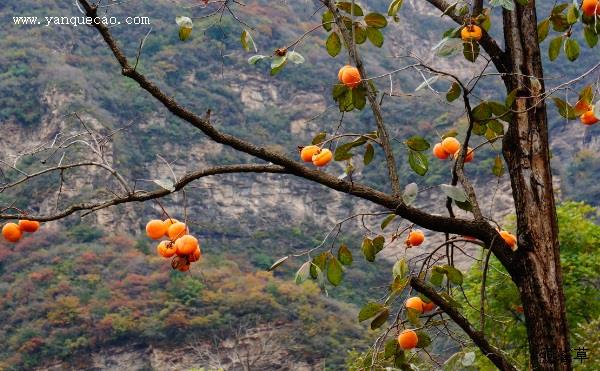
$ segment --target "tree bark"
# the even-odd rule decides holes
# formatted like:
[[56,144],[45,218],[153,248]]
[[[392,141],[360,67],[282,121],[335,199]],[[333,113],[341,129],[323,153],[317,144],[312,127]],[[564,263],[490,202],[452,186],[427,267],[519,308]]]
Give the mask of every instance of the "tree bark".
[[[517,90],[517,98],[512,108],[516,112],[503,140],[503,154],[508,165],[517,217],[518,250],[509,271],[519,289],[525,315],[528,335],[531,366],[534,370],[571,370],[571,364],[567,322],[560,264],[558,231],[550,165],[546,105],[537,98],[544,92],[543,69],[537,35],[537,25],[535,1],[530,0],[527,6],[517,5],[515,11],[503,11],[504,32],[506,47],[506,59],[510,65],[511,75],[504,79],[508,91]],[[560,355],[565,352],[570,356],[561,359]]]

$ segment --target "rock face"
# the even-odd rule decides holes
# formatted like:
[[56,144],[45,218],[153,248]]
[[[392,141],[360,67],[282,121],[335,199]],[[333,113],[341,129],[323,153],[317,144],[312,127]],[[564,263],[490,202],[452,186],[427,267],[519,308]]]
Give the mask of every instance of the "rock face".
[[312,365],[298,359],[286,342],[287,330],[286,325],[280,325],[276,327],[258,327],[245,330],[237,338],[217,339],[212,343],[195,341],[175,348],[154,346],[145,344],[130,344],[110,347],[87,354],[79,354],[69,362],[59,362],[35,369],[40,371],[77,370],[92,370],[118,371],[126,369],[138,371],[147,370],[175,371],[182,370],[227,370],[238,371],[263,370],[274,371],[279,370],[302,371],[314,371],[324,369],[319,361]]

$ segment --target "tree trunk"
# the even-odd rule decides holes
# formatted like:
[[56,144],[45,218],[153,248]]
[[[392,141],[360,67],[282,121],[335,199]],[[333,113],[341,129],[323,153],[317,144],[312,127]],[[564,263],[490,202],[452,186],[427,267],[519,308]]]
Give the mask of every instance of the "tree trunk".
[[[534,370],[571,370],[571,364],[567,322],[560,264],[558,233],[549,156],[547,117],[545,105],[539,98],[544,91],[543,71],[539,45],[537,39],[537,21],[534,1],[530,0],[527,6],[517,5],[515,11],[504,11],[503,17],[506,48],[506,62],[512,74],[504,79],[509,92],[517,88],[517,98],[513,106],[515,114],[503,141],[503,153],[508,165],[517,216],[518,249],[514,265],[508,269],[519,289],[525,315],[528,335],[531,366]],[[569,357],[560,357],[566,353]]]

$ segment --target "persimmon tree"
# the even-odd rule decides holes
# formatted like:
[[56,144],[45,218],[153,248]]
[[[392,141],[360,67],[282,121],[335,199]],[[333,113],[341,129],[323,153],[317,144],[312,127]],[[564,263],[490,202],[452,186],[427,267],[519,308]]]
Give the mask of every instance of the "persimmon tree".
[[[346,177],[340,177],[288,156],[217,129],[211,120],[211,106],[202,114],[192,112],[138,70],[145,38],[137,51],[123,51],[105,23],[92,24],[116,60],[123,76],[134,81],[169,111],[214,142],[228,146],[253,158],[256,162],[216,166],[192,171],[153,190],[142,190],[118,172],[102,152],[113,133],[103,136],[82,124],[86,131],[32,151],[69,149],[75,142],[89,147],[92,159],[71,163],[59,162],[33,174],[20,170],[17,161],[1,163],[19,174],[16,179],[0,186],[1,193],[53,172],[62,174],[77,168],[95,167],[107,172],[118,188],[106,199],[79,202],[43,216],[5,204],[0,209],[0,220],[28,219],[42,222],[62,219],[73,214],[86,214],[120,204],[153,200],[184,190],[187,185],[200,178],[230,173],[275,173],[292,175],[367,201],[383,210],[375,213],[352,215],[335,226],[326,238],[335,241],[342,224],[353,218],[382,218],[380,235],[369,230],[361,245],[362,255],[371,262],[384,247],[405,244],[401,236],[415,231],[416,226],[441,234],[444,242],[416,258],[399,260],[394,266],[394,276],[388,292],[380,302],[367,303],[360,311],[359,320],[370,320],[374,330],[388,324],[363,361],[363,368],[376,368],[389,364],[407,369],[410,361],[395,339],[405,327],[417,327],[418,347],[425,351],[429,342],[428,329],[441,325],[441,332],[450,332],[445,322],[449,317],[500,370],[513,370],[517,367],[506,353],[489,342],[485,333],[485,273],[481,286],[481,324],[469,323],[453,295],[461,292],[462,274],[454,265],[454,254],[464,253],[464,244],[476,244],[484,248],[486,269],[491,253],[503,265],[518,288],[526,320],[531,368],[538,370],[567,370],[572,368],[570,357],[559,360],[546,358],[547,351],[571,353],[559,256],[558,232],[549,153],[547,103],[551,97],[565,119],[580,119],[586,125],[594,124],[600,116],[600,104],[592,105],[596,91],[591,84],[580,91],[576,102],[569,103],[554,93],[572,91],[577,83],[592,79],[600,63],[574,79],[546,88],[540,42],[551,36],[548,52],[551,61],[563,52],[571,62],[579,57],[581,45],[576,35],[581,31],[587,45],[592,48],[597,44],[600,25],[598,2],[559,3],[539,23],[535,0],[458,1],[424,0],[457,25],[443,34],[433,53],[440,57],[464,58],[474,63],[475,76],[467,81],[450,72],[440,70],[413,56],[403,56],[406,63],[383,75],[370,77],[360,49],[367,42],[381,48],[388,25],[402,17],[402,0],[391,0],[387,14],[367,13],[361,1],[320,0],[323,21],[269,55],[256,54],[248,59],[249,64],[270,63],[271,75],[305,61],[299,44],[309,33],[326,30],[325,49],[332,57],[346,51],[351,70],[340,71],[340,83],[332,83],[332,97],[341,112],[350,115],[356,110],[371,109],[375,126],[361,133],[330,132],[315,133],[313,153],[304,152],[301,157],[323,167],[331,160],[345,163]],[[397,99],[391,87],[389,93],[376,84],[404,71],[413,72],[424,81],[418,89],[433,89],[446,81],[446,100],[461,102],[468,127],[462,132],[451,131],[441,136],[433,151],[437,158],[446,158],[453,149],[450,183],[439,186],[446,196],[447,216],[411,206],[418,187],[401,179],[397,159],[404,159],[419,176],[427,176],[429,143],[422,135],[404,139],[402,152],[394,146],[382,107],[389,98]],[[491,172],[498,177],[506,170],[510,178],[516,214],[516,243],[486,214],[477,199],[474,183],[465,175],[464,166],[481,147],[502,143]],[[346,245],[329,248],[323,243],[300,254],[291,254],[278,260],[270,269],[302,259],[295,280],[313,279],[336,286],[343,280],[344,265],[351,265],[354,256]],[[352,174],[358,149],[363,150],[363,164],[370,165],[376,153],[382,153],[390,193],[353,181]],[[257,51],[247,21],[236,16],[234,0],[204,1],[211,12],[205,16],[231,16],[242,26],[241,47]],[[408,290],[418,292],[429,308],[432,301],[439,309],[424,316],[396,300]],[[502,101],[483,99],[476,94],[478,86],[493,78],[502,80],[505,90]],[[78,0],[82,13],[95,19],[106,5]],[[179,37],[185,41],[194,31],[191,17],[178,17]],[[502,18],[501,35],[486,32]],[[469,148],[475,137],[481,137],[480,144]],[[398,225],[394,232],[383,233],[393,225]],[[447,138],[460,138],[458,146]],[[467,211],[459,216],[456,207]],[[397,223],[396,217],[409,224]]]

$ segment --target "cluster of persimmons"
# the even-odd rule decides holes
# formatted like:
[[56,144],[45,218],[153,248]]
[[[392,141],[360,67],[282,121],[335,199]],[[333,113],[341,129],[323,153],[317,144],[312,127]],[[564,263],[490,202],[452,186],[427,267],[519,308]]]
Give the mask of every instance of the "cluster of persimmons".
[[[434,156],[440,159],[444,160],[451,156],[456,159],[460,150],[461,146],[460,142],[456,138],[452,137],[448,137],[443,139],[440,143],[435,144],[433,148],[433,152]],[[464,162],[467,163],[473,160],[474,156],[474,150],[468,146],[466,156]]]
[[189,234],[188,226],[184,223],[172,218],[164,220],[153,219],[149,221],[146,226],[146,234],[152,239],[156,240],[167,239],[160,241],[157,247],[157,253],[161,256],[167,258],[173,257],[171,264],[172,268],[184,272],[189,270],[191,263],[196,262],[200,259],[201,255],[200,245],[197,239]]
[[19,241],[22,237],[24,232],[31,233],[36,232],[39,228],[40,224],[38,221],[24,220],[19,220],[18,224],[10,222],[5,224],[2,229],[2,234],[5,239],[10,242],[15,243]]
[[[406,329],[399,334],[397,339],[400,347],[405,350],[412,349],[416,347],[419,341],[418,335],[415,331],[410,329]],[[416,311],[421,314],[425,313],[430,312],[436,308],[436,305],[432,302],[427,302],[423,301],[420,297],[411,297],[405,301],[405,308],[410,308]]]

